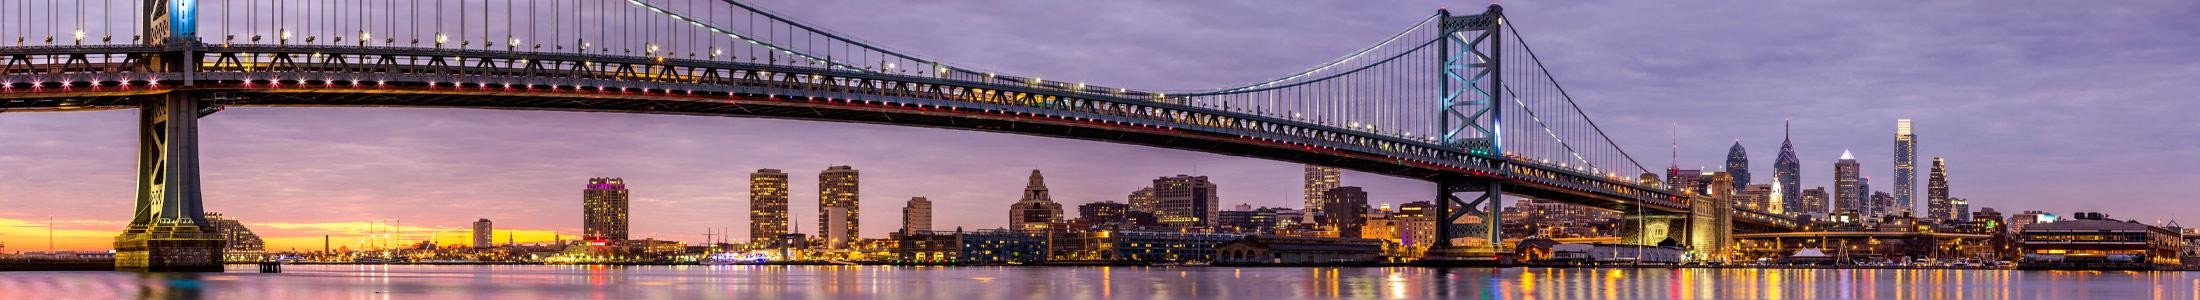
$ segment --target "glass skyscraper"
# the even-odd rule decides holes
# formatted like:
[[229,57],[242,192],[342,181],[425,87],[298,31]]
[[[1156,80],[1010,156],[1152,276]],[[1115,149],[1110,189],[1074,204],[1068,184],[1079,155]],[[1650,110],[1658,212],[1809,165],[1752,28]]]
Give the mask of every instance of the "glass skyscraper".
[[1913,131],[1913,124],[1911,119],[1898,119],[1894,156],[1894,178],[1895,182],[1894,203],[1895,208],[1885,212],[1891,214],[1897,214],[1911,212],[1915,209],[1914,203],[1915,181],[1916,137]]
[[1746,188],[1751,182],[1751,176],[1749,168],[1749,161],[1744,147],[1737,139],[1731,147],[1730,147],[1726,162],[1726,172],[1730,174],[1734,183],[1734,187],[1736,191],[1746,190]]
[[1810,208],[1823,207],[1823,204],[1815,205],[1806,205],[1802,200],[1800,191],[1804,190],[1800,185],[1801,163],[1795,153],[1791,138],[1791,126],[1787,126],[1788,128],[1784,130],[1782,146],[1775,162],[1775,180],[1778,190],[1784,191],[1779,199],[1791,213],[1823,213],[1823,211],[1815,211]]

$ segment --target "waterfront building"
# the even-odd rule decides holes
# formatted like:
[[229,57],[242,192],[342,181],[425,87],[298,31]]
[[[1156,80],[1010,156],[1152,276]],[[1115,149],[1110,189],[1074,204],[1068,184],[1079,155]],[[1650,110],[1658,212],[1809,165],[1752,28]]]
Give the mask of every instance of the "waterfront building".
[[1160,222],[1173,228],[1184,229],[1212,227],[1219,216],[1219,208],[1218,186],[1208,180],[1206,176],[1177,175],[1172,177],[1162,177],[1154,180],[1152,188],[1155,201],[1158,205],[1156,215],[1160,218]]
[[1944,159],[1940,157],[1933,157],[1931,165],[1927,191],[1928,218],[1936,220],[1954,220],[1960,213],[1956,211],[1949,194],[1948,177]]
[[1126,223],[1130,210],[1128,204],[1110,201],[1103,201],[1083,204],[1078,206],[1078,221],[1090,228],[1120,228]]
[[788,175],[780,170],[774,169],[760,169],[750,174],[749,191],[749,236],[751,243],[761,247],[777,246],[779,238],[789,233],[789,190]]
[[1725,172],[1729,173],[1734,182],[1734,189],[1738,191],[1743,190],[1752,183],[1749,162],[1744,146],[1736,139],[1734,143],[1730,147],[1725,166]]
[[1855,211],[1867,215],[1871,215],[1871,209],[1863,205],[1864,196],[1860,189],[1860,165],[1852,154],[1845,149],[1834,167],[1835,172],[1834,207],[1834,211]]
[[1304,195],[1304,211],[1309,212],[1303,216],[1308,219],[1299,220],[1304,223],[1313,223],[1313,216],[1322,215],[1322,210],[1325,206],[1326,197],[1324,193],[1341,185],[1341,170],[1337,168],[1313,165],[1305,165],[1303,188]]
[[1687,251],[1679,247],[1623,244],[1587,243],[1567,243],[1552,245],[1549,250],[1550,256],[1544,263],[1557,264],[1592,265],[1644,264],[1663,265],[1673,265],[1682,263],[1687,255]]
[[223,256],[225,261],[242,262],[255,262],[261,260],[265,254],[265,245],[264,240],[253,232],[239,221],[216,212],[205,213],[208,223],[225,242]]
[[1048,261],[1048,234],[1043,232],[1033,232],[1009,229],[993,229],[964,232],[958,231],[960,249],[958,260],[962,263],[989,264],[1018,263],[1035,263]]
[[1836,262],[1859,263],[1888,263],[1927,259],[1946,261],[1973,258],[1989,258],[1997,256],[1990,239],[1994,236],[1981,234],[1935,232],[1929,229],[1921,229],[1914,223],[1902,221],[1896,216],[1894,221],[1881,223],[1876,227],[1824,229],[1815,227],[1810,231],[1771,233],[1740,233],[1732,235],[1737,242],[1735,258],[1742,261],[1784,261],[1805,250],[1819,251]]
[[2019,267],[2027,269],[2153,270],[2182,267],[2184,242],[2181,233],[2167,228],[2152,226],[2134,221],[2113,220],[2098,212],[2079,212],[2071,219],[2027,226],[2019,235],[2023,255]]
[[1785,126],[1781,148],[1774,165],[1775,169],[1774,179],[1782,197],[1778,201],[1782,202],[1789,212],[1798,215],[1814,213],[1823,214],[1823,202],[1816,205],[1806,205],[1802,193],[1800,161],[1795,152],[1791,137],[1792,130],[1790,126]]
[[2041,211],[2033,210],[2019,213],[2012,216],[2009,221],[2011,230],[2020,232],[2025,229],[2028,225],[2037,224],[2052,223],[2060,219],[2056,214]]
[[1092,237],[1100,239],[1098,250],[1102,252],[1102,259],[1120,262],[1215,262],[1215,247],[1223,243],[1241,238],[1243,234],[1208,233],[1150,232],[1144,231],[1102,231],[1093,233]]
[[477,248],[481,248],[493,246],[493,224],[489,219],[483,218],[473,223],[472,232],[472,242],[471,246]]
[[1247,233],[1256,233],[1271,232],[1278,226],[1278,209],[1264,207],[1255,209],[1241,205],[1239,210],[1222,211],[1219,215],[1218,222],[1218,229],[1222,232]]
[[1331,189],[1324,193],[1326,198],[1323,210],[1327,219],[1322,222],[1334,228],[1340,237],[1357,238],[1361,237],[1361,230],[1366,220],[1364,215],[1368,213],[1367,194],[1362,188],[1354,186],[1345,186]]
[[1039,170],[1033,170],[1028,179],[1028,183],[1021,199],[1010,207],[1010,223],[1012,229],[1035,232],[1041,232],[1049,230],[1062,221],[1062,209],[1060,204],[1052,201],[1048,189],[1044,183],[1044,179]]
[[[860,224],[859,171],[849,166],[831,166],[820,173],[818,182],[819,198],[818,215],[819,229],[828,229],[820,232],[819,236],[829,241],[849,241],[859,238]],[[833,228],[827,223],[834,218],[845,219],[843,227]]]
[[1894,173],[1895,187],[1893,209],[1886,213],[1893,214],[1912,213],[1915,209],[1914,195],[1915,191],[1915,165],[1917,141],[1913,129],[1912,119],[1898,119],[1894,155]]
[[903,210],[903,232],[911,232],[932,231],[933,204],[926,197],[914,197],[907,202]]
[[629,204],[629,191],[621,178],[609,177],[590,178],[584,193],[583,230],[584,238],[594,244],[607,245],[625,242],[628,238]]
[[1398,213],[1393,215],[1399,222],[1399,237],[1397,243],[1402,257],[1419,257],[1431,246],[1436,242],[1436,218],[1434,214],[1434,204],[1427,201],[1416,201],[1400,205]]
[[1219,264],[1246,265],[1339,264],[1364,264],[1381,262],[1384,242],[1375,239],[1303,237],[1264,235],[1253,235],[1219,245],[1215,262]]
[[958,262],[961,251],[960,235],[956,232],[922,231],[908,231],[895,234],[892,238],[896,241],[896,253],[897,263],[910,264],[949,264]]
[[1159,204],[1152,187],[1144,187],[1129,194],[1126,201],[1129,206],[1130,211],[1144,212],[1150,214],[1158,214],[1158,210]]

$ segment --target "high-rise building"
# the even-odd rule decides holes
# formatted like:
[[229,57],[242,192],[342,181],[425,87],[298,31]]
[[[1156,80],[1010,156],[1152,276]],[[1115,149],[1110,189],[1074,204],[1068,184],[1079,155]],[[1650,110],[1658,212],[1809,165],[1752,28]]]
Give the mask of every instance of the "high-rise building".
[[1940,157],[1934,157],[1931,164],[1927,190],[1928,219],[1939,221],[1953,220],[1959,214],[1955,210],[1950,198],[1947,172],[1944,159]]
[[1834,193],[1835,211],[1840,212],[1854,211],[1860,213],[1866,213],[1869,209],[1862,206],[1863,195],[1859,189],[1860,171],[1858,162],[1850,152],[1845,150],[1835,165],[1835,177],[1836,181]]
[[1173,177],[1162,177],[1153,181],[1152,194],[1157,201],[1156,213],[1161,223],[1176,228],[1189,228],[1212,227],[1219,214],[1219,205],[1218,186],[1208,180],[1206,176],[1177,175]]
[[1797,197],[1798,209],[1797,214],[1810,214],[1820,216],[1825,216],[1829,214],[1827,207],[1828,197],[1825,187],[1815,187],[1810,189],[1801,191]]
[[1736,139],[1733,145],[1730,147],[1726,162],[1725,171],[1732,176],[1734,183],[1734,187],[1736,191],[1746,190],[1751,183],[1751,176],[1749,162],[1746,151],[1743,145]]
[[493,246],[493,224],[489,219],[483,218],[473,223],[472,240],[472,246],[478,248]]
[[1893,209],[1887,212],[1891,214],[1912,213],[1915,209],[1914,195],[1915,191],[1915,165],[1917,141],[1913,129],[1912,119],[1898,119],[1894,156],[1894,175],[1895,185]]
[[914,197],[908,201],[903,210],[903,225],[902,232],[906,234],[913,233],[932,231],[932,204],[926,197]]
[[1158,214],[1159,205],[1158,200],[1155,196],[1153,187],[1144,187],[1129,194],[1126,201],[1130,211],[1144,212],[1150,214]]
[[1704,173],[1699,169],[1681,169],[1673,167],[1668,170],[1667,178],[1668,188],[1675,191],[1682,192],[1696,192],[1699,190],[1698,179]]
[[1033,170],[1028,179],[1027,186],[1020,200],[1012,205],[1010,209],[1010,226],[1014,229],[1035,232],[1046,231],[1055,227],[1054,225],[1061,222],[1062,209],[1060,204],[1052,201],[1042,175],[1039,170]]
[[[830,240],[852,241],[859,237],[859,172],[849,166],[831,166],[819,174],[819,228],[832,230],[821,231],[819,235]],[[832,228],[828,223],[834,218],[846,219],[844,228]],[[839,210],[831,210],[831,208],[843,208]]]
[[1800,196],[1803,190],[1800,177],[1801,173],[1800,167],[1801,163],[1795,153],[1791,138],[1791,126],[1787,126],[1784,132],[1782,145],[1774,166],[1775,168],[1774,178],[1782,195],[1780,200],[1790,212],[1798,214],[1810,212],[1815,212],[1807,209],[1813,207],[1804,204]]
[[1304,191],[1304,210],[1310,213],[1304,215],[1309,218],[1301,222],[1312,222],[1311,217],[1320,214],[1325,197],[1323,193],[1341,185],[1340,175],[1341,171],[1337,168],[1314,165],[1305,165],[1303,187]]
[[1958,221],[1971,219],[1971,213],[1969,204],[1967,199],[1961,198],[1955,198],[1951,197],[1949,200],[1950,205],[1955,212],[1954,220]]
[[1870,177],[1866,176],[1858,177],[1858,185],[1859,205],[1864,208],[1858,211],[1864,216],[1868,217],[1881,215],[1886,209],[1886,205],[1881,204],[1872,198],[1873,192],[1870,182]]
[[848,207],[828,207],[821,214],[827,217],[821,229],[829,249],[844,249],[849,243],[854,241],[856,235],[848,234],[837,234],[845,232],[852,232],[855,224],[850,218],[854,215],[848,211]]
[[584,237],[593,243],[611,243],[622,242],[628,240],[629,202],[629,191],[621,178],[591,178],[584,192]]
[[1891,194],[1882,191],[1872,193],[1869,201],[1874,209],[1876,214],[1871,216],[1900,216],[1901,213],[1891,209],[1892,204],[1896,201]]
[[1362,188],[1354,186],[1344,186],[1331,189],[1325,192],[1324,208],[1325,216],[1324,224],[1328,224],[1336,229],[1339,237],[1352,238],[1361,237],[1361,230],[1366,221],[1364,216],[1368,211],[1367,194]]
[[788,174],[776,169],[760,169],[750,175],[750,190],[749,237],[751,242],[763,246],[775,245],[781,238],[789,233],[789,187]]

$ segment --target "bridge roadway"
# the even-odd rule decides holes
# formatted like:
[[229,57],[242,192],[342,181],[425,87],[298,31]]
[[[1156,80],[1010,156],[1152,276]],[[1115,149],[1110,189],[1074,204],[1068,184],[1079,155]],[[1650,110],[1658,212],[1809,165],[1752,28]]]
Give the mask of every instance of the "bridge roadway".
[[[1372,173],[1442,182],[1501,182],[1511,194],[1631,212],[1639,209],[1658,214],[1687,214],[1692,201],[1705,201],[1634,182],[1634,174],[1602,172],[1579,166],[1545,164],[1523,157],[1504,158],[1467,154],[1424,137],[1396,136],[1303,121],[1260,116],[1237,109],[1190,104],[1160,93],[987,74],[948,72],[919,72],[805,67],[676,58],[513,51],[307,45],[193,45],[132,45],[0,47],[0,113],[118,109],[131,108],[156,95],[185,92],[208,98],[215,106],[203,114],[231,106],[422,107],[604,112],[755,117],[963,129],[1133,144],[1347,168]],[[1796,228],[1791,219],[1760,211],[1737,209],[1733,221],[1745,231],[1778,231]],[[164,54],[199,59],[200,72],[188,73],[145,73],[148,59]]]

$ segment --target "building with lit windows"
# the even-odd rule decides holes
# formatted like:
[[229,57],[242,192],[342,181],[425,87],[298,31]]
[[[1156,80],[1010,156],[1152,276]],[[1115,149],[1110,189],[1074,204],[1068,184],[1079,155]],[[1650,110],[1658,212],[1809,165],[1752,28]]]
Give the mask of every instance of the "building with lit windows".
[[1959,214],[1953,204],[1949,192],[1948,176],[1944,159],[1940,157],[1934,157],[1931,163],[1929,179],[1927,188],[1928,192],[1927,198],[1928,206],[1927,218],[1935,220],[1955,220]]
[[1736,207],[1753,210],[1766,211],[1771,209],[1772,193],[1773,188],[1771,184],[1753,184],[1742,187],[1734,197]]
[[1865,196],[1860,189],[1860,165],[1852,154],[1845,150],[1840,157],[1834,168],[1836,181],[1833,198],[1835,206],[1833,211],[1854,211],[1867,215],[1871,215],[1871,209],[1864,206]]
[[591,178],[584,192],[583,231],[585,239],[592,243],[605,245],[623,242],[628,239],[629,205],[629,191],[621,178]]
[[1827,209],[1828,196],[1825,187],[1816,187],[1806,190],[1801,190],[1797,198],[1798,210],[1799,215],[1825,216],[1831,212]]
[[2019,246],[2023,254],[2019,266],[2026,269],[2146,270],[2158,270],[2182,267],[2184,243],[2181,233],[2167,228],[2152,226],[2138,222],[2109,219],[2103,213],[2079,212],[2071,219],[2059,220],[2053,223],[2031,224],[2019,233]]
[[[818,236],[829,241],[835,240],[850,241],[858,239],[860,230],[859,189],[859,172],[849,166],[831,166],[820,173],[818,182],[819,192],[818,220],[820,232]],[[830,221],[836,218],[843,219],[842,228],[832,228]]]
[[1914,211],[1915,175],[1915,165],[1917,141],[1913,129],[1912,119],[1898,119],[1894,157],[1894,174],[1895,186],[1893,208],[1886,213],[1893,214],[1909,213]]
[[222,237],[225,241],[224,256],[225,261],[241,262],[260,261],[266,253],[264,240],[238,221],[215,212],[205,213],[207,222],[215,229],[215,233]]
[[2013,215],[2009,221],[2011,230],[2021,232],[2029,225],[2038,224],[2052,223],[2060,219],[2056,214],[2046,212],[2033,210],[2035,211],[2026,211]]
[[924,197],[914,197],[903,207],[903,223],[902,232],[911,232],[932,231],[932,202]]
[[1220,210],[1218,191],[1218,186],[1208,180],[1206,176],[1177,175],[1172,177],[1161,177],[1153,181],[1153,196],[1158,205],[1156,214],[1162,224],[1178,229],[1206,228],[1214,226]]
[[1816,205],[1810,205],[1803,199],[1800,163],[1799,157],[1795,154],[1795,150],[1791,138],[1791,126],[1784,127],[1783,141],[1774,165],[1775,169],[1774,178],[1781,196],[1777,200],[1783,203],[1788,212],[1793,215],[1818,214],[1824,214],[1823,199]]
[[489,219],[483,218],[473,223],[472,238],[472,242],[471,246],[478,248],[489,247],[493,245],[493,224]]
[[1027,186],[1020,200],[1011,205],[1009,221],[1012,229],[1035,232],[1047,231],[1062,221],[1062,208],[1060,204],[1052,201],[1042,175],[1039,170],[1033,170],[1028,180]]
[[1337,231],[1339,237],[1356,238],[1361,237],[1361,230],[1366,221],[1365,217],[1368,213],[1367,194],[1362,188],[1353,186],[1345,186],[1331,189],[1325,192],[1325,206],[1322,210],[1326,212],[1323,223]]
[[1309,212],[1304,215],[1308,218],[1299,221],[1303,223],[1314,223],[1311,217],[1321,215],[1321,209],[1325,207],[1325,193],[1331,189],[1341,186],[1341,170],[1337,168],[1312,165],[1305,165],[1303,188],[1304,211]]
[[1128,194],[1126,201],[1130,211],[1142,212],[1150,214],[1158,214],[1160,204],[1155,196],[1153,187],[1145,187]]
[[1725,172],[1729,173],[1732,177],[1734,182],[1734,189],[1738,191],[1745,190],[1747,186],[1751,185],[1751,176],[1749,162],[1746,151],[1743,145],[1736,139],[1734,143],[1730,147],[1725,167]]
[[776,169],[762,169],[750,174],[749,229],[749,237],[754,245],[767,247],[775,246],[782,236],[789,234],[788,174]]

